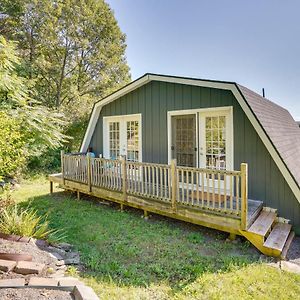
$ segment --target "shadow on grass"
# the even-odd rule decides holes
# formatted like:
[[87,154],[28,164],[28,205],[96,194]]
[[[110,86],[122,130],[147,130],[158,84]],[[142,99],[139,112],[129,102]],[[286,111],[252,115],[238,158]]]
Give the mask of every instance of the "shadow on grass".
[[254,248],[239,238],[235,243],[226,241],[227,234],[221,232],[155,215],[146,222],[142,217],[142,211],[128,208],[123,212],[119,211],[117,204],[97,200],[87,197],[79,201],[72,194],[65,192],[57,192],[51,196],[47,195],[32,197],[27,201],[19,204],[36,209],[39,215],[47,212],[51,227],[63,229],[67,237],[66,241],[74,245],[80,253],[84,268],[79,275],[83,277],[92,277],[99,281],[112,281],[118,285],[145,286],[162,282],[168,283],[175,291],[192,282],[202,274],[212,272],[228,271],[237,266],[243,266],[259,261],[260,255]]

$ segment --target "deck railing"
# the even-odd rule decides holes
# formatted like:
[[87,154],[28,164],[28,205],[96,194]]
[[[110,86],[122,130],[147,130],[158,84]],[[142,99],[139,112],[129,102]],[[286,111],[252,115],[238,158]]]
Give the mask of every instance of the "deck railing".
[[76,155],[66,154],[62,153],[62,172],[63,180],[70,180],[88,185],[90,192],[93,186],[123,193],[123,198],[125,202],[129,195],[161,201],[170,204],[170,209],[176,211],[178,205],[182,207],[187,206],[197,209],[207,210],[225,215],[231,215],[241,219],[241,228],[246,228],[247,220],[248,199],[247,190],[248,185],[247,180],[247,164],[243,163],[239,171],[216,170],[176,166],[176,160],[172,160],[170,165],[149,163],[133,162],[127,161],[123,158],[115,160],[100,158],[91,158],[82,154]]

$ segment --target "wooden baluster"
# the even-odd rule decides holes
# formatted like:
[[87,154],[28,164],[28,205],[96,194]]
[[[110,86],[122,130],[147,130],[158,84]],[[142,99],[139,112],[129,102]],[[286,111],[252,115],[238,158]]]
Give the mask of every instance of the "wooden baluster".
[[178,170],[176,164],[177,164],[175,159],[174,159],[172,160],[171,161],[170,171],[171,173],[171,185],[172,189],[171,196],[172,208],[174,212],[177,210],[177,190],[179,186],[178,179]]
[[191,194],[190,192],[191,196],[191,204],[194,205],[194,192],[195,194],[194,185],[194,171],[191,171]]
[[215,173],[212,173],[212,193],[213,203],[212,201],[213,207],[213,211],[215,208],[215,204],[216,200],[215,193]]
[[239,194],[239,175],[236,175],[236,213],[238,213],[240,209],[239,206],[240,197]]
[[160,186],[159,190],[159,194],[160,198],[165,198],[164,196],[163,189],[164,185],[163,184],[163,170],[165,170],[161,167],[159,167],[159,175],[160,177],[159,188]]
[[233,208],[233,184],[234,178],[231,174],[230,179],[230,209],[232,212]]
[[224,211],[228,210],[227,209],[227,176],[225,172],[224,174]]
[[123,156],[120,158],[122,170],[122,187],[123,197],[123,201],[126,202],[127,200],[127,173],[126,160],[124,156]]
[[64,150],[61,150],[61,169],[62,177],[63,185],[65,185],[65,173],[64,162],[65,164],[64,155],[65,157],[64,153]]
[[246,163],[242,163],[241,166],[241,227],[244,231],[245,230],[247,229],[247,225],[248,205],[248,166]]
[[87,166],[87,180],[89,191],[90,192],[92,191],[91,182],[91,158],[88,154],[88,156],[86,156]]
[[144,167],[145,166],[141,165],[141,193],[144,194],[144,186],[145,176]]
[[200,193],[199,188],[199,178],[200,174],[197,170],[196,175],[196,203],[198,207],[200,205],[199,194]]
[[220,173],[219,172],[217,178],[218,176],[218,197],[219,209],[221,209],[221,189],[220,185],[221,185]]
[[159,195],[159,191],[158,176],[158,167],[155,167],[155,173],[156,177],[155,175],[156,179],[156,197],[160,196]]
[[205,182],[204,184],[205,181],[204,181],[206,174],[203,172],[199,174],[201,174],[201,206],[203,209],[204,205],[204,186]]
[[210,205],[210,190],[209,175],[211,174],[207,173],[206,172],[206,177],[207,185],[206,189],[207,207],[211,206]]
[[147,190],[148,188],[147,193],[148,194],[146,195],[151,196],[151,168],[148,164],[147,167]]

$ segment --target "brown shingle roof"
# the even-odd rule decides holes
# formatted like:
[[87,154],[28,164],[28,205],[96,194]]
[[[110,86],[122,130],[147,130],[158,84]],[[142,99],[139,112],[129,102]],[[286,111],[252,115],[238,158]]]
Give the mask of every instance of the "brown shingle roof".
[[259,122],[269,137],[275,148],[299,186],[300,186],[300,133],[299,126],[288,111],[282,107],[239,84],[238,87]]

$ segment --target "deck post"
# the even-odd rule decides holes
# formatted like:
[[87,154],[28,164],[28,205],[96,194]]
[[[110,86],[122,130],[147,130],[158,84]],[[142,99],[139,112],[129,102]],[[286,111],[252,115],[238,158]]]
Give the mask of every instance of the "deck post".
[[50,180],[50,193],[52,196],[53,192],[53,181]]
[[126,164],[126,160],[124,156],[122,156],[120,157],[121,163],[122,181],[122,187],[123,197],[123,201],[126,202],[127,200],[127,175]]
[[87,180],[89,192],[91,192],[92,191],[91,186],[91,158],[88,154],[86,157],[87,161]]
[[171,200],[173,212],[177,210],[176,206],[177,190],[177,174],[176,169],[177,163],[176,159],[172,159],[171,162],[171,196]]
[[65,174],[64,158],[65,153],[64,150],[61,150],[61,169],[62,177],[63,185],[65,185],[65,178],[64,174],[65,176],[64,172]]
[[242,230],[246,230],[247,228],[247,224],[248,204],[248,164],[246,163],[242,163],[241,166],[241,228]]

